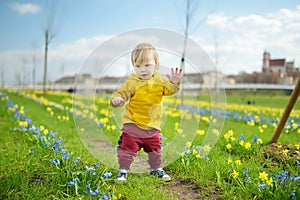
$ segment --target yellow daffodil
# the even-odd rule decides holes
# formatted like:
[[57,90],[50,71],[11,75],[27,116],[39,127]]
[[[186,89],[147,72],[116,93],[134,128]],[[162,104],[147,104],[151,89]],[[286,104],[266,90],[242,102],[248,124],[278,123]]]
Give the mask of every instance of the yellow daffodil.
[[268,174],[264,171],[265,172],[260,172],[259,175],[259,180],[260,178],[263,182],[264,181],[268,180]]
[[236,139],[235,137],[231,137],[230,139],[233,143]]
[[239,174],[235,169],[232,174],[233,178],[237,178],[239,175]]
[[205,135],[205,131],[203,130],[197,130],[196,133],[197,135],[201,136]]
[[187,148],[189,149],[191,147],[192,143],[191,142],[187,142],[186,145]]
[[226,146],[227,149],[231,149],[232,147],[232,146],[229,142]]
[[46,136],[49,132],[49,130],[47,129],[46,130],[45,128],[44,133]]
[[212,132],[215,136],[219,136],[220,134],[218,130],[217,129],[213,129]]
[[241,161],[240,160],[236,160],[235,163],[236,166],[240,166],[241,165]]
[[41,125],[39,128],[40,131],[44,131],[45,127],[44,129],[44,126]]
[[208,145],[204,145],[203,148],[204,151],[206,152],[210,151],[211,147]]
[[228,158],[227,163],[230,164],[232,163],[232,159],[230,158]]
[[286,154],[290,151],[288,149],[284,149],[283,151],[282,149],[282,154],[286,156],[288,155]]
[[251,143],[249,142],[248,142],[244,144],[245,149],[249,149],[251,147]]
[[273,181],[274,182],[272,178],[272,176],[270,179],[266,180],[266,184],[272,186]]
[[239,143],[241,146],[244,146],[244,140],[240,140]]
[[258,139],[256,143],[259,144],[263,144],[263,140],[262,139]]

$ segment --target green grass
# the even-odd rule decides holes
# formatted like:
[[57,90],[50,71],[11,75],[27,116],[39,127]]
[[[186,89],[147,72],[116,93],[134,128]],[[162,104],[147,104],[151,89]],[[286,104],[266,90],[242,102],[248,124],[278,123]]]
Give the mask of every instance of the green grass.
[[[103,182],[99,180],[101,192],[108,193],[112,190],[116,198],[125,199],[178,199],[186,195],[195,193],[195,187],[199,194],[198,198],[233,199],[258,199],[262,197],[276,199],[289,199],[291,190],[281,191],[281,187],[276,186],[277,193],[272,191],[275,195],[263,194],[257,187],[259,173],[264,171],[270,174],[275,174],[279,172],[288,171],[295,176],[299,175],[299,167],[294,163],[295,159],[287,159],[277,163],[271,158],[266,158],[261,148],[250,152],[237,145],[230,152],[226,148],[227,141],[222,136],[232,129],[237,140],[242,133],[245,137],[245,141],[252,141],[255,134],[262,139],[265,146],[271,138],[274,131],[273,127],[266,128],[263,133],[258,133],[258,125],[249,126],[244,121],[226,120],[219,140],[208,156],[209,160],[195,159],[195,155],[190,153],[183,157],[179,156],[177,160],[166,167],[167,172],[171,175],[174,181],[169,183],[165,183],[144,173],[140,174],[131,173],[127,182],[119,183],[114,180],[116,169],[111,169],[102,164],[98,171],[113,171],[113,177]],[[28,135],[19,131],[11,131],[19,125],[8,112],[3,101],[0,101],[0,140],[1,144],[0,171],[0,199],[54,199],[93,198],[89,195],[79,194],[67,194],[65,184],[78,173],[84,173],[80,170],[75,172],[57,168],[49,161],[55,154],[47,149],[41,148],[35,154],[29,154],[32,150],[37,148],[37,143]],[[57,131],[63,139],[65,149],[76,157],[80,156],[84,162],[83,167],[99,162],[89,152],[83,144],[76,128],[72,114],[67,111],[55,109],[53,116],[46,111],[48,106],[40,104],[33,100],[22,96],[18,94],[8,93],[9,97],[13,102],[25,106],[27,116],[31,117],[35,125],[42,125],[53,132]],[[275,96],[271,99],[273,103],[265,96],[255,95],[247,98],[255,98],[256,106],[283,108],[288,100],[288,96]],[[174,123],[180,119],[168,116],[166,124],[163,130],[164,135],[171,139],[174,132]],[[278,143],[289,144],[300,140],[300,134],[288,132],[281,135]],[[44,98],[62,105],[62,101],[71,96],[58,96],[50,94]],[[241,184],[245,178],[241,173],[247,168],[252,179],[253,186]],[[227,96],[227,103],[246,104],[245,101],[241,101],[241,96]],[[119,135],[119,130],[107,132],[112,143],[116,145]],[[204,137],[197,135],[192,142],[194,146],[201,145]],[[62,121],[57,119],[58,115],[71,117],[69,121]],[[199,129],[207,130],[209,125],[200,121]],[[295,185],[290,187],[297,190],[296,196],[300,194],[299,181]],[[239,172],[239,178],[232,178],[233,169]],[[88,124],[85,129],[97,130],[98,127],[90,128],[95,125]],[[236,160],[242,161],[240,167],[234,164]],[[185,188],[183,183],[190,184],[191,188]],[[99,108],[105,108],[108,106],[100,103]],[[177,180],[182,180],[182,184],[175,184]],[[229,158],[234,162],[228,165]],[[97,119],[104,115],[98,114]],[[194,138],[184,138],[189,141]],[[295,108],[299,107],[299,100]],[[182,159],[186,160],[184,165]],[[175,188],[179,192],[173,191]],[[112,124],[113,120],[108,122]]]
[[42,154],[34,156],[30,155],[33,145],[28,139],[26,135],[20,133],[12,130],[13,124],[12,119],[6,114],[5,107],[1,101],[0,130],[0,144],[1,142],[0,157],[0,199],[20,199],[18,198],[27,199],[43,199],[55,196],[59,193],[59,188],[55,178],[52,174],[53,170],[45,161]]

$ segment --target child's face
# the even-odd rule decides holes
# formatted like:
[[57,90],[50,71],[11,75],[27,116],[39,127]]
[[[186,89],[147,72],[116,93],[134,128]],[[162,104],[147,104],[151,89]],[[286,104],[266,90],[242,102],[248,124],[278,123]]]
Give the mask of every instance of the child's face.
[[136,66],[134,67],[137,75],[138,75],[140,79],[146,80],[150,79],[153,75],[155,70],[155,65],[156,65],[155,61],[153,57],[153,55],[149,54],[148,59],[140,66]]

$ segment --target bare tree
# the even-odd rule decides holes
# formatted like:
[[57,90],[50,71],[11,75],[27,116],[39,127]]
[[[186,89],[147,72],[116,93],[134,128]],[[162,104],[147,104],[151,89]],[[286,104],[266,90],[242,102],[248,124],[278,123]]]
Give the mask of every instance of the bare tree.
[[43,85],[43,94],[46,95],[46,91],[47,91],[46,87],[47,81],[47,69],[48,53],[48,49],[49,45],[56,35],[54,34],[58,31],[55,31],[55,17],[56,5],[56,1],[47,1],[47,5],[48,9],[47,8],[46,25],[43,30],[44,32],[45,41],[44,58],[44,66]]
[[21,75],[20,71],[16,71],[15,74],[15,79],[17,82],[17,86],[20,87],[21,87],[22,83]]
[[1,73],[1,88],[4,89],[5,88],[4,75],[4,71],[2,68]]
[[33,41],[32,46],[33,44],[32,57],[32,65],[33,63],[32,72],[32,81],[33,89],[35,89],[36,75],[36,66],[37,54],[36,45]]
[[[63,77],[65,68],[65,64],[64,61],[61,65],[60,71],[61,75],[61,77]],[[60,90],[63,91],[63,83],[61,82],[59,83],[60,87]]]
[[187,41],[190,31],[190,22],[193,15],[196,7],[193,6],[193,5],[196,1],[196,3],[199,1],[193,0],[186,0],[185,3],[186,3],[185,8],[185,22],[184,35],[184,39],[183,50],[180,64],[180,68],[185,72],[184,66],[185,60],[186,49],[187,45]]
[[[185,60],[187,44],[188,38],[190,34],[190,23],[194,14],[197,9],[198,5],[198,1],[196,0],[186,0],[185,3],[185,18],[184,33],[184,37],[183,50],[180,62],[180,69],[182,69],[182,71],[185,75]],[[182,81],[182,87],[180,97],[181,95],[181,103],[183,106],[184,100],[184,96],[183,91],[184,81]],[[175,102],[174,103],[175,105]]]
[[23,71],[22,69],[23,73],[22,72],[23,76],[20,75],[20,79],[21,87],[23,90],[25,88],[26,78],[26,69],[27,61],[25,57],[23,57],[22,60],[22,67]]
[[5,83],[4,76],[5,70],[4,72],[5,68],[5,63],[6,62],[2,61],[1,66],[2,66],[1,71],[1,88],[4,89],[5,87]]
[[[185,19],[184,26],[184,39],[182,56],[180,62],[180,67],[185,75],[186,71],[185,66],[185,60],[188,42],[188,38],[191,34],[193,32],[197,29],[198,29],[200,25],[204,22],[208,15],[206,15],[201,18],[197,21],[194,26],[191,26],[191,22],[192,22],[196,12],[198,10],[200,1],[198,0],[185,0],[184,6],[184,10],[185,16],[184,14]],[[184,95],[183,92],[183,89],[181,91],[181,102],[183,106]],[[182,87],[183,87],[184,81],[182,83]]]

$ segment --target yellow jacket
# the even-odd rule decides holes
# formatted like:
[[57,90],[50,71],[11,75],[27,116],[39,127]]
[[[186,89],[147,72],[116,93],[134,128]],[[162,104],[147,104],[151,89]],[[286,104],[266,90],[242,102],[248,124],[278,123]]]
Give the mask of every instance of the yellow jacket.
[[180,85],[174,84],[164,77],[160,76],[156,71],[153,77],[148,80],[142,80],[135,74],[131,74],[127,81],[115,92],[112,94],[112,98],[117,97],[122,97],[125,101],[129,101],[123,114],[122,123],[124,124],[129,123],[133,123],[145,130],[149,130],[154,128],[160,130],[161,119],[162,115],[162,96],[169,96],[175,93],[180,89]]

